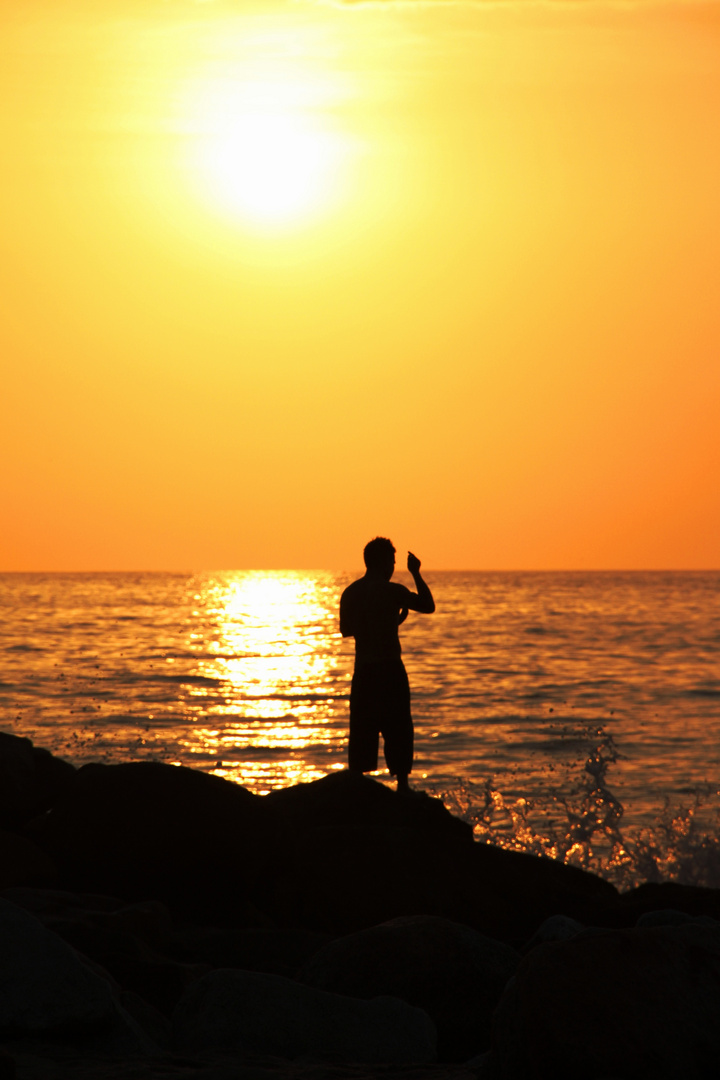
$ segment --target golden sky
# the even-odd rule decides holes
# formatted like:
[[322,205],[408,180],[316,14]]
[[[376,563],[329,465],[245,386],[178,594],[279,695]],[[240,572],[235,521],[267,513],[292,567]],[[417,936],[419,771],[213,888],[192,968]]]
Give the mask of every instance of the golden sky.
[[720,4],[551,0],[323,3],[318,0],[5,0],[0,18],[1,301],[0,570],[357,567],[365,540],[379,532],[418,552],[427,568],[709,568],[720,562]]

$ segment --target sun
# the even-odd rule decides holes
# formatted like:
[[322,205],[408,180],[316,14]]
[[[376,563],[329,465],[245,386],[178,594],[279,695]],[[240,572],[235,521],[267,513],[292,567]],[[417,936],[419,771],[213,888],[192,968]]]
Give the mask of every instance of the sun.
[[196,88],[192,108],[194,119],[187,160],[196,188],[204,200],[224,215],[231,215],[259,228],[285,228],[328,213],[340,201],[348,160],[353,151],[352,140],[334,125],[331,111],[311,79],[285,73],[242,78],[213,79]]
[[275,112],[254,112],[238,118],[229,131],[202,141],[199,164],[209,194],[221,205],[259,223],[282,224],[319,211],[332,201],[342,155],[336,139],[308,118],[298,114]]

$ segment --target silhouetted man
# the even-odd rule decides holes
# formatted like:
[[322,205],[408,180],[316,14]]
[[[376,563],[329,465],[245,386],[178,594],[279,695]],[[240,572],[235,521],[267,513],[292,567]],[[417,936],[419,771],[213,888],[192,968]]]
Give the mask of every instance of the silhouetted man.
[[398,790],[408,790],[408,776],[412,769],[413,751],[413,730],[408,679],[401,657],[398,627],[407,617],[409,609],[424,613],[434,613],[435,606],[431,591],[420,575],[420,559],[408,552],[407,566],[415,582],[417,593],[391,580],[395,566],[395,548],[389,539],[378,537],[369,542],[364,549],[365,575],[346,588],[340,601],[340,627],[343,637],[355,637],[355,663],[350,702],[349,767],[352,771],[367,772],[377,770],[379,735],[383,736],[385,758],[390,774],[396,776]]

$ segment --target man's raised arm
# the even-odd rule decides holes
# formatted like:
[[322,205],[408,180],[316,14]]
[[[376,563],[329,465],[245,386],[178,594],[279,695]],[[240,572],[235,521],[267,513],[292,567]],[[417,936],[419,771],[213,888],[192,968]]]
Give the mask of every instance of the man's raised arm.
[[435,604],[431,591],[421,576],[420,571],[421,564],[419,559],[412,553],[408,551],[407,567],[414,580],[417,591],[417,605],[411,602],[410,606],[416,611],[429,614],[435,612]]

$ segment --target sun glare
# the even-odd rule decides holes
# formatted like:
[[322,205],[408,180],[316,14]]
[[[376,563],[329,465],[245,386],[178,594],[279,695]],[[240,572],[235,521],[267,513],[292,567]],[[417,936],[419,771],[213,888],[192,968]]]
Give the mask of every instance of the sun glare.
[[207,140],[201,149],[201,165],[209,190],[220,203],[261,222],[285,222],[320,207],[332,197],[337,163],[336,148],[330,135],[312,126],[305,118],[274,113],[255,113],[239,119],[233,129],[224,135]]
[[255,71],[242,78],[211,78],[194,86],[191,110],[193,115],[190,166],[198,191],[218,209],[261,227],[284,227],[327,213],[342,195],[344,169],[353,141],[335,126],[327,106],[328,88],[318,89],[310,75],[282,72],[259,73]]

